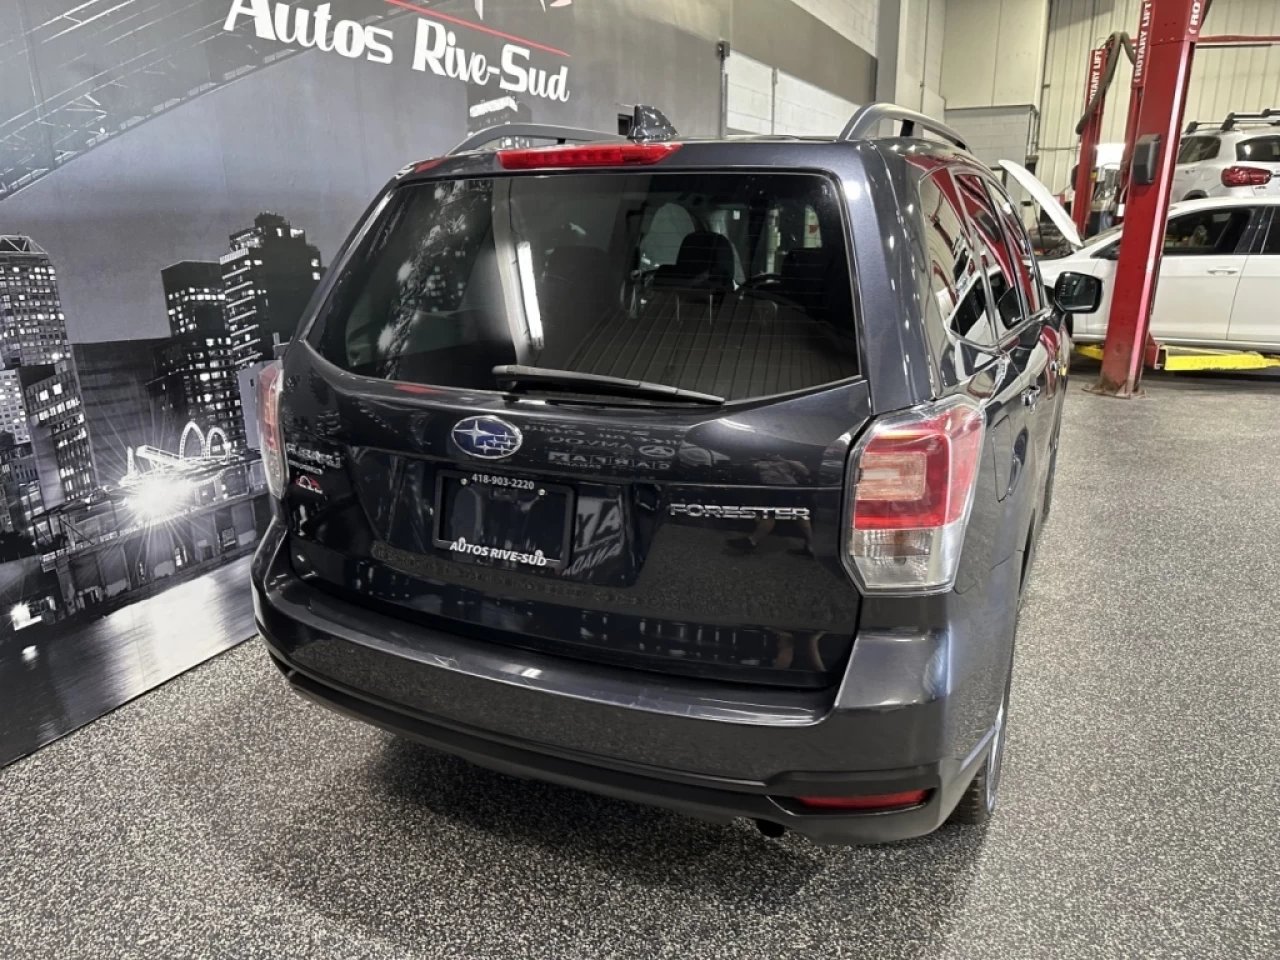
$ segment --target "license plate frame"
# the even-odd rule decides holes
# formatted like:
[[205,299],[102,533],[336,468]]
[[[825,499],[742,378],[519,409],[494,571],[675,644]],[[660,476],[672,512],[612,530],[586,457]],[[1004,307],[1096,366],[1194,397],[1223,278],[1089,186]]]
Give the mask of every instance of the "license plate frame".
[[[550,483],[535,478],[484,470],[442,469],[437,471],[435,487],[432,531],[433,545],[448,552],[452,560],[476,565],[522,571],[543,570],[562,570],[571,560],[573,527],[576,514],[576,491],[570,485]],[[532,555],[491,544],[468,544],[467,552],[461,554],[455,547],[457,541],[444,536],[446,519],[446,486],[451,479],[461,486],[487,490],[490,497],[494,491],[530,494],[535,498],[546,496],[563,496],[563,522],[560,527],[559,557],[553,559],[543,552],[541,563],[532,562]],[[515,563],[514,569],[506,565]]]

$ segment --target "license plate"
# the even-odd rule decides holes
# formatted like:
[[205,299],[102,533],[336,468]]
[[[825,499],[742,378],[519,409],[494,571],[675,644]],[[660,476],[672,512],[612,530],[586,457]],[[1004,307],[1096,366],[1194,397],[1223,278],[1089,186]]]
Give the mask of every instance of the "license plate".
[[520,569],[560,569],[567,563],[573,514],[573,493],[570,488],[526,478],[480,472],[441,471],[437,481],[435,545],[449,551],[453,559]]

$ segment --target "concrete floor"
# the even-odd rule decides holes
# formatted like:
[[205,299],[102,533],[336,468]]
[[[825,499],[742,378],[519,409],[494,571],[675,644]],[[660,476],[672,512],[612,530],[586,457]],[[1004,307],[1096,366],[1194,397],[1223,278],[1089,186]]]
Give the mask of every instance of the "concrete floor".
[[1276,584],[1280,581],[1280,388],[1227,383],[1151,384],[1145,401],[1108,401],[1082,393],[1077,377],[1066,420],[1055,514],[1046,531],[1019,641],[1002,809],[986,833],[951,829],[924,841],[880,848],[825,849],[794,839],[769,842],[745,826],[724,827],[485,772],[334,716],[289,694],[256,644],[242,647],[0,773],[0,940],[7,958],[426,958],[762,958],[834,956],[892,958],[1268,958],[1280,955],[1280,734]]

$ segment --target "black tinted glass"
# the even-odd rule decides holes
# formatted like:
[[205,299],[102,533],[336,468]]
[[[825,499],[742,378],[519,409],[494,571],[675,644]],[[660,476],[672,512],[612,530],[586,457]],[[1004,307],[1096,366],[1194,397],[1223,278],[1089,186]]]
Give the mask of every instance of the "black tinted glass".
[[1236,155],[1238,160],[1259,163],[1280,163],[1280,136],[1256,137],[1239,142],[1236,146]]
[[1024,309],[1015,278],[1023,267],[1017,255],[1009,246],[1001,227],[998,215],[987,193],[982,178],[963,174],[956,177],[959,198],[969,215],[981,253],[1000,323],[1005,328],[1016,327],[1024,315]]
[[1032,311],[1038,311],[1043,305],[1043,290],[1033,247],[1019,211],[1008,197],[991,182],[987,181],[985,185],[991,202],[998,214],[1014,257],[1012,265],[1026,301]]
[[1202,210],[1173,217],[1167,223],[1163,253],[1167,256],[1220,256],[1234,254],[1238,248],[1251,216],[1251,208],[1236,207],[1216,210]]
[[359,375],[448,386],[497,389],[492,367],[514,363],[660,383],[736,399],[790,391],[848,378],[858,371],[849,261],[836,191],[824,177],[803,174],[637,173],[608,172],[444,181],[402,187],[343,272],[311,338],[328,360]]
[[1266,238],[1261,252],[1263,255],[1276,256],[1280,256],[1280,218],[1276,218],[1273,214],[1268,234]]
[[1177,164],[1186,164],[1195,163],[1216,158],[1220,148],[1220,140],[1215,137],[1192,137],[1186,139],[1181,143],[1177,159]]
[[946,172],[922,179],[920,186],[921,205],[926,227],[926,239],[932,297],[944,325],[953,333],[973,342],[990,345],[995,343],[995,334],[987,320],[986,292],[981,271],[967,237],[954,186]]

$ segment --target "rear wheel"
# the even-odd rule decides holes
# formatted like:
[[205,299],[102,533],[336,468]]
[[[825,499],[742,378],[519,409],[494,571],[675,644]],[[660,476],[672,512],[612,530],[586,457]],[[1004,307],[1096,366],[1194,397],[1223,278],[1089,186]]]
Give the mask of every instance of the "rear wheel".
[[995,809],[1002,777],[1003,758],[1005,746],[1010,684],[1008,679],[998,712],[991,746],[982,767],[969,785],[950,817],[948,822],[966,825],[976,825],[986,823],[991,817]]

